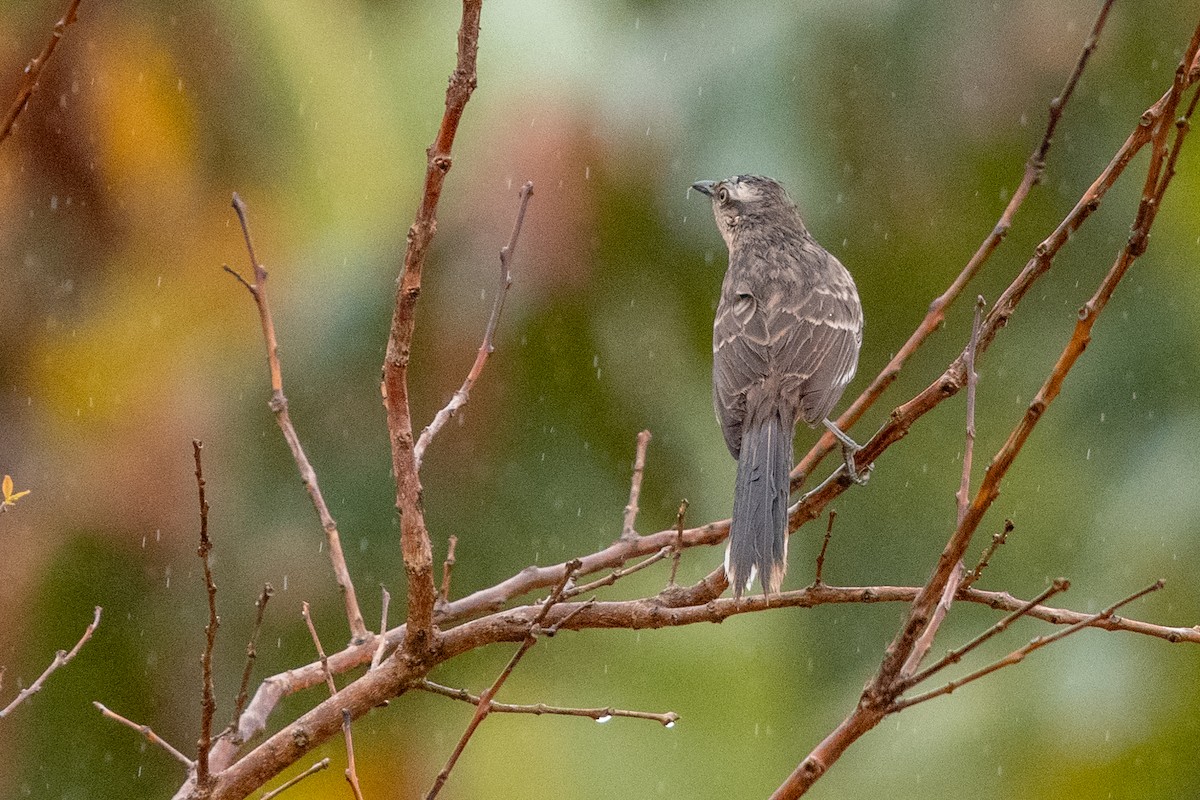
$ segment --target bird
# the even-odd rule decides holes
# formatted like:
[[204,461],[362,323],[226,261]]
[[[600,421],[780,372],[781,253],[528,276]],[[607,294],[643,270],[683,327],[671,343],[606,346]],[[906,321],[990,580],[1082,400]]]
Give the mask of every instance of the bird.
[[795,431],[799,419],[811,427],[824,424],[842,444],[846,473],[858,484],[866,481],[854,465],[854,453],[862,448],[828,418],[856,371],[865,321],[856,285],[849,271],[811,236],[787,190],[775,179],[754,175],[739,175],[724,180],[695,182],[691,187],[711,199],[716,225],[728,248],[728,263],[715,316],[713,332],[713,393],[715,410],[728,450],[737,462],[733,510],[725,558],[725,572],[736,599],[749,590],[758,574],[765,594],[778,593],[786,572],[788,503]]

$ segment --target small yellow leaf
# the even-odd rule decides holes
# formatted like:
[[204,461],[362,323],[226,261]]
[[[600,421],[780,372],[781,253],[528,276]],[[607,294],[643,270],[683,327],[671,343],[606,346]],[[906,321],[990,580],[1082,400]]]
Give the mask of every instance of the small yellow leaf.
[[0,510],[5,510],[9,507],[14,505],[20,499],[29,494],[31,490],[25,490],[13,493],[14,485],[11,476],[6,474],[0,484],[0,490],[3,494],[3,498],[0,501]]

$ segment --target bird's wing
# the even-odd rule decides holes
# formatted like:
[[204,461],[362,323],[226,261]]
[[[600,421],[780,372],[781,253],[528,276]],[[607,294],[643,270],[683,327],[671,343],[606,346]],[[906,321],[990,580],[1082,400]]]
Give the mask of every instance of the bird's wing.
[[768,372],[771,340],[766,308],[749,284],[733,281],[724,287],[714,323],[713,349],[714,355],[714,406],[728,449],[735,459],[739,457],[742,426],[746,412],[746,396],[751,387],[761,382]]
[[771,354],[787,385],[794,386],[799,393],[800,416],[811,426],[827,418],[855,373],[862,336],[862,311],[855,286],[847,270],[831,255],[811,242],[806,255],[822,274],[823,279],[815,281],[806,280],[800,290],[782,299],[771,327],[779,333]]

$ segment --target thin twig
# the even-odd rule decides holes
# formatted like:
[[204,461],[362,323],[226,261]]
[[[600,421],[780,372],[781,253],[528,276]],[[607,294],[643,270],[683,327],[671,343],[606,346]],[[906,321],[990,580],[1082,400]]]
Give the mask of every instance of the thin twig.
[[336,522],[330,512],[321,491],[315,471],[308,459],[290,418],[287,399],[284,393],[281,366],[276,335],[266,289],[268,273],[256,256],[248,224],[248,214],[245,204],[238,194],[233,193],[232,205],[239,219],[252,269],[253,281],[248,280],[227,266],[223,268],[239,280],[248,290],[256,303],[266,345],[272,392],[269,406],[288,445],[325,534],[335,578],[342,593],[352,638],[356,641],[364,641],[369,637],[358,603],[354,586],[347,567]]
[[212,542],[208,532],[208,505],[205,495],[205,481],[202,468],[202,441],[192,440],[199,503],[200,523],[199,545],[197,553],[202,561],[208,602],[209,620],[205,629],[206,639],[201,661],[202,665],[202,711],[200,735],[197,744],[196,777],[197,786],[205,791],[210,780],[209,767],[209,752],[212,741],[212,725],[216,709],[212,662],[216,634],[220,623],[216,608],[216,588],[211,566]]
[[106,717],[122,724],[138,732],[150,742],[160,747],[190,770],[195,766],[195,762],[160,737],[147,725],[135,723],[108,708],[98,701],[93,701],[93,705]]
[[381,389],[386,410],[393,473],[396,483],[396,505],[400,514],[402,558],[408,582],[407,631],[403,646],[410,657],[424,656],[432,645],[434,608],[437,596],[434,583],[432,548],[424,516],[421,484],[414,452],[413,426],[409,401],[408,368],[425,258],[435,234],[437,208],[446,176],[452,166],[451,149],[467,103],[476,85],[476,69],[482,0],[463,0],[456,67],[447,86],[445,109],[437,135],[427,151],[426,177],[420,203],[408,235],[406,252],[395,298],[395,307],[387,341]]
[[[381,616],[380,631],[378,635],[378,642],[371,660],[370,669],[376,669],[382,661],[383,654],[386,648],[387,642],[388,613],[390,604],[390,593],[385,586],[381,586],[382,597],[381,604]],[[453,544],[456,538],[451,536],[451,553],[453,550]]]
[[[348,765],[345,774],[346,778],[352,789],[356,800],[363,800],[357,777],[351,728],[352,717],[351,710],[342,707],[341,712],[342,729],[347,753],[347,761]],[[322,645],[311,616],[309,603],[305,600],[302,604],[302,614],[317,652],[331,697],[338,695],[338,690],[329,666],[329,660]]]
[[289,780],[277,788],[262,795],[261,800],[271,800],[286,790],[308,777],[327,768],[330,764],[330,759],[326,757],[315,763],[302,773]]
[[474,363],[459,389],[422,432],[413,449],[413,458],[416,470],[420,471],[425,450],[447,421],[457,413],[468,402],[471,389],[480,376],[490,354],[494,351],[495,334],[503,309],[507,294],[512,285],[511,262],[523,224],[527,206],[533,194],[533,182],[524,183],[519,193],[520,201],[516,219],[508,242],[500,251],[500,271],[499,282],[488,323]]
[[305,600],[302,604],[302,616],[309,631],[320,661],[326,684],[329,689],[331,696],[336,695],[338,691],[331,672],[328,659],[320,640],[311,616],[309,603]]
[[675,586],[677,573],[683,549],[684,526],[687,509],[689,504],[688,500],[685,498],[681,500],[677,513],[676,522],[676,538],[672,546],[673,555],[671,569],[669,577],[668,586]]
[[342,709],[342,725],[347,755],[347,767],[344,774],[352,790],[355,800],[363,800],[363,795],[359,783],[356,767],[352,734],[351,732],[352,716],[348,709]]
[[449,602],[450,589],[452,572],[456,562],[455,552],[458,539],[456,535],[451,534],[448,539],[447,555],[443,563],[443,570],[442,581],[439,596],[439,603],[443,606]]
[[[987,262],[1006,236],[1018,211],[1034,186],[1040,183],[1045,168],[1045,159],[1064,109],[1096,46],[1114,0],[1105,0],[1073,70],[1062,91],[1050,103],[1045,133],[1026,162],[1022,179],[996,224],[946,291],[932,302],[925,317],[888,363],[837,421],[838,428],[846,432],[870,408],[896,379],[909,359],[944,321],[945,312]],[[826,432],[790,473],[792,490],[797,489],[823,458],[835,448],[836,442],[832,434]]]
[[1072,626],[1060,630],[1048,636],[1035,638],[1024,646],[997,661],[958,679],[949,682],[941,687],[913,697],[899,700],[892,705],[890,711],[899,711],[937,697],[949,694],[958,688],[981,678],[1004,667],[1019,663],[1030,653],[1087,627],[1097,620],[1111,617],[1116,610],[1129,603],[1164,586],[1164,581],[1160,579],[1153,584],[1140,590],[1096,614],[1091,615]]
[[982,633],[960,647],[950,651],[941,659],[903,681],[905,688],[917,685],[948,666],[959,662],[962,658],[987,641],[1005,630],[1016,620],[1027,615],[1052,596],[1066,591],[1070,586],[1069,580],[1058,578],[1037,596],[1003,618]]
[[537,641],[541,625],[552,608],[561,598],[566,587],[579,567],[581,563],[577,560],[568,563],[559,583],[543,603],[539,612],[530,625],[525,638],[504,669],[489,688],[481,696],[476,711],[446,764],[439,773],[425,800],[434,800],[446,782],[451,772],[473,734],[490,712],[493,699],[525,654]]
[[673,551],[673,547],[664,547],[653,555],[629,567],[616,569],[605,576],[595,581],[568,589],[562,593],[562,600],[570,599],[583,594],[589,593],[614,584],[617,580],[642,570],[668,557]]
[[232,720],[228,729],[236,738],[242,712],[248,699],[248,689],[254,663],[257,657],[256,646],[260,633],[268,600],[273,596],[274,590],[270,583],[266,583],[255,604],[256,610],[256,616],[251,635],[246,648],[246,660]]
[[[491,713],[505,713],[543,715],[547,714],[584,717],[603,722],[615,717],[651,720],[671,729],[678,721],[680,716],[674,712],[659,713],[618,709],[613,707],[595,708],[579,708],[551,706],[544,703],[530,704],[515,704],[491,702]],[[416,687],[428,692],[477,705],[482,702],[482,698],[467,691],[444,686],[425,679]]]
[[645,467],[647,449],[652,433],[648,430],[643,430],[637,435],[635,456],[630,488],[629,502],[624,510],[624,515],[621,538],[627,540],[636,538],[635,522],[639,509],[638,505]]
[[1014,524],[1011,519],[1006,519],[1003,528],[1000,532],[993,534],[991,541],[985,549],[975,567],[967,573],[960,587],[968,588],[974,584],[982,574],[985,568],[989,565],[990,559],[999,548],[1006,543],[1007,537],[1015,528]]
[[77,10],[80,0],[70,0],[68,7],[63,15],[54,26],[49,40],[40,54],[28,63],[24,69],[22,81],[12,104],[0,124],[0,144],[9,136],[16,120],[25,108],[34,91],[38,88],[38,82],[42,71],[65,33],[67,27],[77,20]]
[[[969,507],[970,499],[970,486],[975,438],[975,420],[977,376],[975,369],[975,359],[981,325],[981,315],[986,303],[981,294],[976,301],[970,338],[965,353],[966,375],[966,410],[965,441],[960,486],[955,496],[957,508],[956,525],[961,525]],[[965,565],[960,558],[946,584],[930,619],[917,641],[901,672],[902,677],[911,675],[917,671],[932,646],[938,630],[948,613],[965,574]]]
[[819,586],[823,585],[823,570],[825,559],[827,549],[831,539],[834,524],[837,514],[835,510],[829,510],[827,527],[819,553],[816,561],[815,574],[812,586]]
[[[41,690],[45,682],[54,672],[74,659],[84,645],[89,641],[100,622],[102,607],[95,606],[93,620],[86,628],[82,636],[72,648],[68,651],[61,650],[57,651],[54,658],[39,677],[27,687],[21,690],[7,706],[0,710],[0,719],[5,718],[23,702]],[[0,679],[4,670],[0,667]]]

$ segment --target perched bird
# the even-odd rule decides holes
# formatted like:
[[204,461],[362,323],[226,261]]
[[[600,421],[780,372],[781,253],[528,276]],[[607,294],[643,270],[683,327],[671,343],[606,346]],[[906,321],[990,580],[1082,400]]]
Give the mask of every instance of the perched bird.
[[793,464],[793,439],[798,419],[813,427],[822,422],[842,442],[847,472],[856,482],[864,482],[854,466],[853,455],[860,447],[827,418],[855,373],[862,339],[863,315],[855,283],[843,265],[812,238],[785,189],[774,178],[737,175],[726,180],[696,182],[692,187],[711,198],[716,224],[728,248],[729,259],[714,323],[714,406],[730,453],[738,462],[731,527],[725,558],[725,571],[736,597],[747,591],[758,573],[766,592],[778,592],[786,570],[789,474]]

